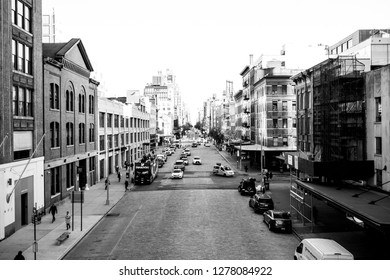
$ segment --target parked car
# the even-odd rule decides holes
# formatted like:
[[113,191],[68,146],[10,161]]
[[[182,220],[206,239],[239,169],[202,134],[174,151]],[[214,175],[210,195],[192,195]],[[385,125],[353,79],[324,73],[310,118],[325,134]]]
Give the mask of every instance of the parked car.
[[268,210],[263,213],[263,220],[268,226],[269,230],[280,230],[288,232],[292,232],[292,224],[290,212],[284,211],[283,211]]
[[250,177],[248,178],[242,179],[238,187],[238,193],[239,191],[241,195],[249,194],[248,195],[252,196],[256,194],[256,187],[255,185],[256,179],[252,177]]
[[176,151],[176,145],[172,145],[174,144],[170,145],[170,150],[175,151]]
[[351,253],[337,242],[331,239],[315,238],[310,238],[306,239],[303,239],[296,249],[294,255],[294,260],[353,260],[354,258],[353,254]]
[[198,144],[194,142],[193,144],[192,142],[192,147],[196,148],[198,145]]
[[186,147],[185,152],[187,155],[187,156],[191,156],[191,153],[189,148],[187,148]]
[[165,162],[163,158],[159,158],[157,159],[158,163],[158,167],[160,168],[163,167],[164,163]]
[[174,165],[174,169],[181,169],[183,172],[185,169],[185,164],[183,160],[177,160]]
[[209,142],[205,142],[207,143],[204,143],[205,148],[206,147],[210,147],[210,143]]
[[199,156],[194,156],[193,161],[193,165],[201,165],[202,164],[201,160]]
[[159,154],[158,156],[157,154],[157,159],[162,159],[165,163],[167,160],[167,156],[164,154]]
[[174,169],[172,173],[171,178],[174,179],[176,178],[181,179],[183,178],[183,174],[184,174],[182,170],[180,169]]
[[213,168],[213,174],[227,177],[228,176],[234,176],[234,172],[230,167],[226,166],[219,165],[215,165]]
[[274,203],[271,196],[267,194],[259,193],[257,193],[250,198],[249,203],[249,207],[253,208],[255,212],[263,212],[269,210],[273,210],[274,208]]
[[169,149],[165,151],[165,152],[167,156],[170,156],[174,153]]

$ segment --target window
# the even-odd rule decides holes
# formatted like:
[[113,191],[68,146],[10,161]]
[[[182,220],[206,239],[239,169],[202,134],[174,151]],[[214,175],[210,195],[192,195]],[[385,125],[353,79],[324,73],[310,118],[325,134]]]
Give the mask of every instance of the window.
[[90,157],[89,159],[89,163],[90,171],[95,171],[95,157]]
[[129,128],[129,118],[126,118],[126,123],[125,127],[128,128]]
[[376,122],[381,122],[382,107],[381,102],[381,97],[377,97],[376,99],[375,97],[375,110],[376,118]]
[[295,128],[296,128],[297,124],[296,118],[292,118],[292,127]]
[[272,94],[277,94],[277,85],[272,85]]
[[114,126],[115,128],[119,127],[119,115],[114,115]]
[[79,104],[79,113],[85,113],[85,93],[83,89],[79,94],[78,102]]
[[287,137],[283,137],[283,146],[286,146],[284,147],[288,146],[288,141]]
[[282,111],[287,111],[287,101],[282,101]]
[[94,100],[94,96],[93,95],[89,95],[89,114],[94,114],[95,108]]
[[91,123],[90,125],[89,132],[89,141],[90,143],[95,142],[95,131],[94,124]]
[[296,112],[296,102],[293,102],[292,105],[292,111],[295,112]]
[[124,127],[124,120],[123,116],[119,117],[121,118],[121,127]]
[[282,85],[282,95],[287,95],[287,85]]
[[121,144],[122,146],[125,145],[124,138],[125,140],[124,135],[122,132],[121,137]]
[[288,124],[287,126],[287,119],[282,119],[282,126],[283,128],[287,128]]
[[100,147],[100,151],[104,151],[105,150],[105,146],[104,135],[100,135],[99,138]]
[[113,136],[112,135],[108,135],[107,137],[108,147],[110,149],[114,148],[113,147]]
[[74,164],[72,163],[66,165],[67,179],[67,187],[68,189],[72,187],[74,187]]
[[72,89],[69,87],[66,91],[66,111],[74,111],[73,102],[73,98],[74,98]]
[[278,128],[278,119],[273,119],[273,128]]
[[19,71],[24,73],[27,74],[32,74],[32,59],[31,61],[32,55],[32,48],[28,46],[14,40],[12,40],[12,60],[13,70]]
[[126,144],[129,144],[129,133],[126,133]]
[[50,83],[50,109],[55,109],[59,110],[59,85],[54,83]]
[[29,32],[31,31],[31,8],[25,4],[20,1],[16,0],[12,0],[12,23]]
[[51,122],[50,125],[50,130],[51,144],[51,148],[59,147],[59,123],[57,122]]
[[67,123],[66,124],[66,133],[67,145],[74,145],[74,132],[73,123],[69,122]]
[[107,127],[111,128],[112,126],[112,114],[107,114]]
[[278,137],[273,137],[273,146],[278,146]]
[[133,139],[134,141],[133,137],[133,133],[130,133],[130,143],[134,143],[134,142]]
[[119,145],[119,136],[120,135],[116,134],[114,136],[114,147],[118,147]]
[[60,191],[60,167],[57,167],[50,169],[50,177],[51,195],[53,196],[59,193]]
[[28,116],[32,117],[33,115],[32,98],[32,90],[25,88],[21,87],[13,86],[13,112],[14,116]]
[[101,112],[99,114],[99,126],[100,128],[104,128],[104,123],[105,113]]
[[276,112],[278,110],[277,105],[278,102],[276,101],[272,101],[272,111]]
[[84,144],[85,142],[85,125],[84,123],[80,123],[79,126],[79,144]]
[[377,155],[381,155],[382,153],[382,141],[381,137],[376,137],[376,153]]

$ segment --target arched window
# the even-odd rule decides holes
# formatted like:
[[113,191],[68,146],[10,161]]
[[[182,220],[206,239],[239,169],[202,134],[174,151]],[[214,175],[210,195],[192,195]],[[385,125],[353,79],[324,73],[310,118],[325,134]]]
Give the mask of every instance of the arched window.
[[85,143],[85,125],[84,123],[80,123],[79,126],[79,143],[81,144]]
[[59,85],[54,83],[50,83],[50,108],[53,109],[59,109]]
[[74,111],[74,94],[73,90],[71,86],[68,86],[68,89],[66,91],[66,111]]
[[59,123],[57,122],[51,122],[50,125],[50,130],[51,142],[51,146],[52,148],[57,147],[59,147]]
[[79,112],[81,113],[85,113],[85,92],[84,88],[82,88],[80,93],[79,94],[79,101],[78,99],[79,107]]
[[74,132],[73,123],[69,122],[67,123],[66,124],[66,128],[67,138],[66,136],[67,141],[67,145],[74,145]]
[[89,142],[95,142],[95,131],[94,124],[91,123],[90,125],[89,132]]
[[94,97],[93,95],[89,95],[89,101],[88,99],[89,103],[89,114],[94,114]]

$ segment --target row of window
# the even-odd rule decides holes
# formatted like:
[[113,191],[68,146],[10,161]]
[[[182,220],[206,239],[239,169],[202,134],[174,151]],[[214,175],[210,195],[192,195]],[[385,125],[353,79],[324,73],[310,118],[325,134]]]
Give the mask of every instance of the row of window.
[[[55,148],[60,146],[60,142],[59,140],[61,136],[60,133],[60,126],[58,122],[51,122],[50,125],[50,138],[51,148]],[[69,145],[74,145],[74,124],[70,122],[66,122],[66,143],[69,147]],[[80,122],[79,127],[79,144],[85,144],[85,137],[86,139],[85,130],[85,124]],[[89,124],[89,142],[91,143],[95,142],[95,128],[93,123]]]
[[[278,110],[278,101],[272,101],[272,111],[277,112]],[[288,111],[288,101],[282,101],[282,111]],[[292,102],[292,111],[296,111],[296,102]]]
[[[120,134],[121,144],[121,146],[125,145],[125,136],[126,138],[126,144],[128,144],[141,141],[146,140],[150,138],[149,132],[141,132],[137,133],[132,133]],[[115,147],[119,147],[119,134],[114,134],[116,135],[107,135],[107,149],[111,149]],[[100,151],[102,151],[106,149],[105,144],[105,138],[104,134],[99,136]]]
[[[281,129],[282,128],[288,128],[288,121],[287,119],[273,119],[273,128],[279,128],[279,124],[281,123]],[[296,128],[296,118],[292,118],[292,128]],[[280,121],[281,120],[281,122]]]
[[33,115],[33,104],[32,106],[33,95],[32,97],[33,92],[32,90],[27,88],[15,86],[13,86],[13,94],[12,92],[13,100],[13,115],[16,116],[27,116],[32,117]]
[[12,13],[11,17],[12,19],[12,23],[16,25],[26,31],[31,33],[31,7],[24,3],[24,2],[17,0],[12,0]]
[[[60,94],[60,89],[58,84],[52,83],[50,85],[50,108],[59,110]],[[69,86],[65,93],[66,111],[73,112],[74,110],[74,97],[75,99],[74,93],[71,87]],[[78,96],[78,107],[79,113],[85,113],[85,94],[86,96],[84,89],[82,89]],[[89,98],[88,103],[88,113],[90,114],[94,114],[95,110],[95,100],[93,95],[89,95],[88,98]]]
[[[119,123],[121,127],[132,128],[149,128],[149,120],[144,120],[131,117],[132,118],[125,118],[116,114],[113,114],[107,113],[107,119],[106,123],[108,128],[110,128],[114,125],[115,128],[119,128]],[[99,126],[104,129],[105,121],[105,117],[106,113],[100,112],[99,115]]]

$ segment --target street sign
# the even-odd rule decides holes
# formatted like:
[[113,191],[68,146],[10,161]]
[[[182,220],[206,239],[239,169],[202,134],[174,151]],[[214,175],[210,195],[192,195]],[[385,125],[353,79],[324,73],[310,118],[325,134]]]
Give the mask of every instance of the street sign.
[[72,191],[72,203],[84,203],[84,193],[81,191]]

